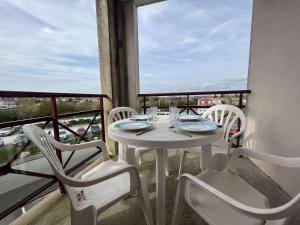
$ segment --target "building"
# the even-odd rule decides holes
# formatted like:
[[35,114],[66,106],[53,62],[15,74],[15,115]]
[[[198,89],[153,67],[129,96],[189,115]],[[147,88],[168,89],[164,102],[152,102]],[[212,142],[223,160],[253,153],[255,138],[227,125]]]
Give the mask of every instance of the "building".
[[16,103],[14,98],[1,98],[0,101],[0,109],[9,109],[16,108]]

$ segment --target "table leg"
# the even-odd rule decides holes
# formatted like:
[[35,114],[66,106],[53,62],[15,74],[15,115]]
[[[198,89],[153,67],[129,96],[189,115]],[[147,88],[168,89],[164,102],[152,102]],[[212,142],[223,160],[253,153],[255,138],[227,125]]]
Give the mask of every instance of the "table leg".
[[212,148],[211,144],[203,146],[202,146],[201,150],[202,152],[200,160],[200,163],[201,171],[203,171],[209,168],[211,168],[212,152]]
[[118,145],[118,152],[119,150],[118,155],[118,160],[120,161],[124,160],[124,144],[123,144],[119,142]]
[[166,156],[165,151],[167,151],[168,150],[160,149],[156,149],[156,197],[157,195],[156,204],[156,225],[165,225],[166,217],[165,219],[166,214],[165,197],[165,187],[166,183],[165,179],[166,179],[165,169]]

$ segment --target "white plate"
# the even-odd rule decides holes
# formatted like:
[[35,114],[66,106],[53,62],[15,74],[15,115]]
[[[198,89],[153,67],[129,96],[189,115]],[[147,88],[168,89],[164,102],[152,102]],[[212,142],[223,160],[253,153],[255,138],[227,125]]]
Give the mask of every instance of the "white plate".
[[203,119],[201,115],[191,114],[181,114],[179,117],[179,121],[183,121],[181,122],[188,121],[206,121],[208,120],[204,118]]
[[125,122],[121,122],[116,124],[115,127],[125,131],[136,131],[146,129],[150,127],[151,126],[149,122],[136,121],[136,122],[131,121],[127,121]]
[[178,122],[175,126],[177,129],[190,132],[209,132],[217,130],[218,126],[217,128],[216,124],[210,121],[206,121],[204,122]]
[[130,120],[139,121],[146,121],[150,118],[146,115],[134,115],[132,116],[131,116]]

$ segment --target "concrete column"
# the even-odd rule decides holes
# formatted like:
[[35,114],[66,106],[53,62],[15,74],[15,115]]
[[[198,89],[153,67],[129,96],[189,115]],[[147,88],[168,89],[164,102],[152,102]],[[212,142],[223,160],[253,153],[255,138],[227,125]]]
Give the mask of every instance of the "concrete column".
[[[96,0],[97,25],[98,33],[99,58],[100,62],[101,93],[108,95],[110,99],[104,99],[104,105],[105,113],[104,111],[105,130],[108,126],[108,115],[112,108],[118,105],[118,98],[115,97],[117,93],[117,89],[116,72],[117,65],[116,64],[116,51],[114,35],[112,35],[114,32],[114,24],[113,20],[114,16],[107,17],[113,9],[112,5],[109,3],[112,1],[102,0]],[[114,155],[116,152],[116,144],[111,140],[109,138],[106,131],[106,142],[108,146],[110,153]]]
[[[105,115],[105,126],[107,129],[108,123],[108,115],[112,108],[122,106],[128,106],[137,109],[139,86],[138,52],[138,40],[137,17],[137,8],[135,2],[131,0],[125,2],[109,0],[96,0],[98,39],[100,64],[101,82],[101,93],[109,95],[109,99],[104,101]],[[111,154],[115,154],[117,146],[106,134],[106,138],[109,150]]]
[[126,66],[125,69],[125,76],[127,80],[127,84],[126,90],[128,94],[127,99],[129,106],[136,109],[138,108],[138,100],[137,96],[140,92],[139,85],[139,66],[138,43],[138,25],[137,12],[137,8],[136,4],[134,0],[130,0],[123,3],[123,13],[124,11],[123,17],[124,25],[123,29],[124,41],[124,62]]
[[[128,0],[124,1],[118,0],[96,0],[97,25],[98,31],[98,38],[100,65],[101,81],[101,93],[108,95],[110,100],[104,100],[105,116],[105,123],[106,129],[108,124],[108,115],[112,108],[122,106],[128,106],[137,110],[138,106],[139,82],[139,67],[138,44],[138,32],[137,7],[138,7],[162,1],[163,0]],[[109,150],[111,154],[115,154],[117,146],[106,134],[106,138]]]

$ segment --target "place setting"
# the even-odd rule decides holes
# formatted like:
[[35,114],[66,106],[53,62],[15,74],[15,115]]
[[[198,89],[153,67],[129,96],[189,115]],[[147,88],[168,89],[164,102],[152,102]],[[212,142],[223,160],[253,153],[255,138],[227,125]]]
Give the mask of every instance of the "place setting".
[[154,120],[155,122],[157,118],[157,107],[152,107],[148,109],[147,110],[147,114],[136,114],[132,115],[129,119],[116,124],[115,127],[123,131],[128,132],[137,132],[136,135],[138,136],[150,131],[154,129],[153,124]]
[[204,118],[200,115],[196,114],[182,114],[178,113],[180,112],[178,108],[174,107],[173,107],[171,108],[170,109],[170,114],[169,118],[171,126],[169,128],[175,133],[181,134],[186,136],[193,137],[193,134],[208,133],[206,134],[213,133],[217,130],[217,129],[222,127],[222,125],[208,119]]
[[[166,125],[171,132],[190,137],[200,134],[210,134],[214,133],[217,129],[222,127],[221,125],[215,122],[201,116],[202,115],[194,114],[180,113],[180,110],[176,107],[169,107],[169,120]],[[120,122],[115,124],[115,128],[125,132],[131,133],[135,133],[136,136],[139,136],[154,130],[154,125],[157,120],[157,107],[151,107],[146,110],[146,114],[135,114],[131,115],[128,119],[120,121]]]

